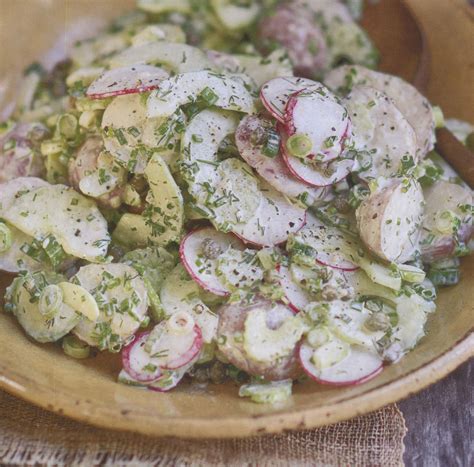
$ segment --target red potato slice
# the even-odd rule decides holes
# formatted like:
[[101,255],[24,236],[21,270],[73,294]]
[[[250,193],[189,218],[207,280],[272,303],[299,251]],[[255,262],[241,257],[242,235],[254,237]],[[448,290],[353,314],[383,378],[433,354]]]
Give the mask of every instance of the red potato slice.
[[252,304],[236,303],[221,307],[219,311],[220,318],[217,336],[218,348],[232,364],[251,375],[264,377],[267,381],[277,381],[290,378],[295,379],[302,373],[298,363],[296,347],[292,354],[281,358],[276,362],[259,362],[250,358],[245,351],[242,337],[245,329],[245,322],[249,312],[256,309],[265,309],[267,313],[266,322],[269,329],[278,329],[286,318],[293,316],[293,312],[287,307],[283,305],[275,305],[263,298],[257,298]]
[[252,218],[246,224],[238,224],[234,226],[232,232],[243,241],[260,247],[269,246],[275,246],[283,243],[287,240],[289,235],[298,231],[304,226],[306,219],[306,213],[304,209],[292,204],[281,194],[264,182],[261,182],[261,190],[263,195],[260,204]]
[[384,93],[393,100],[395,104],[408,121],[415,131],[417,140],[417,154],[420,159],[425,157],[427,153],[434,148],[435,139],[435,122],[431,104],[416,88],[399,77],[386,74],[356,65],[344,65],[333,70],[326,75],[324,83],[336,92],[347,93],[356,85],[369,85]]
[[320,87],[320,83],[306,78],[289,76],[290,77],[280,77],[272,79],[263,85],[260,92],[260,97],[264,106],[271,115],[281,123],[285,123],[285,110],[290,96],[301,91],[305,90],[309,91]]
[[[469,206],[473,204],[473,196],[471,190],[462,186],[444,181],[439,181],[424,191],[426,204],[422,231],[420,241],[421,252],[423,261],[428,263],[447,258],[454,255],[456,247],[458,241],[468,243],[474,232],[474,228],[470,212],[462,209],[462,206]],[[456,216],[461,221],[457,233],[452,230],[452,222],[449,218],[444,221],[439,217],[446,213]]]
[[404,156],[411,155],[417,163],[417,138],[413,128],[391,99],[385,94],[372,87],[359,85],[354,87],[349,95],[345,97],[342,101],[350,116],[353,128],[353,134],[352,141],[356,150],[361,151],[369,151],[371,155],[372,166],[367,170],[359,173],[359,177],[366,180],[380,176],[388,177],[395,176],[399,170]]
[[288,52],[288,54],[295,68],[295,73],[300,76],[310,77],[317,76],[329,66],[329,55],[325,39],[323,34],[319,27],[307,12],[291,5],[286,4],[278,7],[272,15],[265,16],[258,26],[260,48],[266,53],[268,43],[280,43]]
[[361,239],[370,251],[382,259],[392,262],[403,263],[411,259],[417,247],[420,235],[423,215],[423,205],[424,199],[422,189],[417,181],[408,179],[394,179],[386,180],[382,183],[383,179],[378,179],[379,186],[359,207],[356,212],[356,217]]
[[[216,271],[218,256],[230,248],[242,250],[245,248],[242,242],[233,235],[220,232],[211,227],[205,227],[190,232],[182,241],[180,247],[180,255],[181,261],[189,274],[198,285],[204,289],[216,295],[223,296],[228,296],[231,292],[219,277]],[[215,255],[215,257],[206,257],[204,250],[206,247],[210,249],[211,256]]]
[[350,386],[364,383],[378,375],[383,369],[383,364],[382,360],[379,356],[359,347],[352,346],[349,355],[343,360],[331,367],[320,370],[311,361],[312,356],[315,349],[305,342],[299,347],[299,357],[300,363],[307,375],[315,381],[321,384],[336,386]]
[[138,64],[137,65],[122,67],[109,70],[104,73],[90,85],[86,93],[87,97],[91,99],[101,99],[123,95],[148,92],[159,87],[161,81],[169,77],[169,73],[160,68],[148,65]]
[[269,157],[264,154],[261,147],[252,141],[265,133],[266,124],[272,125],[270,121],[261,117],[253,116],[246,116],[240,123],[236,131],[235,136],[237,147],[243,159],[252,167],[256,170],[258,174],[278,191],[283,194],[291,198],[297,198],[306,197],[306,203],[311,205],[318,201],[323,201],[331,195],[331,191],[327,188],[315,188],[297,179],[293,176],[284,162],[280,153],[275,157]]
[[6,182],[21,177],[41,177],[45,174],[45,169],[42,156],[39,152],[39,148],[40,140],[44,138],[48,133],[48,129],[41,124],[37,123],[18,123],[9,131],[0,137],[0,183]]
[[145,345],[151,333],[148,331],[135,336],[135,339],[127,346],[123,349],[122,356],[122,364],[127,374],[136,381],[142,383],[149,383],[158,379],[162,373],[160,367],[152,364],[150,354],[145,349]]
[[346,141],[351,134],[351,122],[346,109],[340,104],[335,96],[325,86],[321,85],[318,89],[305,90],[295,93],[289,99],[285,111],[285,128],[289,138],[293,135],[305,135],[311,140],[312,146],[311,152],[306,158],[311,161],[328,162],[339,157],[343,151]]
[[281,286],[284,292],[290,308],[295,312],[299,312],[307,305],[312,301],[310,294],[306,291],[292,279],[291,274],[289,270],[286,266],[280,265],[277,270]]

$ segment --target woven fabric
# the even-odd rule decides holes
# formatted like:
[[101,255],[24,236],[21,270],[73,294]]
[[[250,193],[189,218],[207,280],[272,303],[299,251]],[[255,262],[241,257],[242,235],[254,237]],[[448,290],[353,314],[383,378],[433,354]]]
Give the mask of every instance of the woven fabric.
[[403,440],[406,430],[404,418],[396,405],[391,405],[375,412],[352,420],[317,429],[255,438],[228,440],[201,440],[157,439],[134,434],[109,431],[80,424],[32,406],[0,391],[0,465],[46,465],[91,467],[100,465],[111,466],[270,466],[397,466],[402,465]]

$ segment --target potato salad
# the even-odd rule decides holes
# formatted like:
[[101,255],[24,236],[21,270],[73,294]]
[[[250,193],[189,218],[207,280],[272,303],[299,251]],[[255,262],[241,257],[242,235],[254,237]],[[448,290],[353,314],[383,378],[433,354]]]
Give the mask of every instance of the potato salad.
[[[83,24],[76,42],[61,54],[54,51],[26,69],[13,107],[0,125],[0,270],[11,277],[4,308],[34,342],[59,342],[68,356],[85,360],[105,351],[118,354],[123,370],[116,375],[119,383],[159,392],[169,391],[183,382],[199,384],[232,382],[240,386],[239,395],[258,403],[278,403],[290,398],[293,387],[309,379],[325,385],[342,386],[366,382],[400,359],[422,340],[429,315],[435,312],[437,289],[460,282],[460,257],[471,252],[473,198],[470,190],[435,151],[435,129],[444,125],[442,113],[405,80],[376,71],[378,54],[366,32],[356,23],[362,13],[362,1],[310,0],[277,1],[267,0],[138,0],[136,9],[104,27]],[[466,143],[473,135],[470,125],[452,119],[449,123]]]

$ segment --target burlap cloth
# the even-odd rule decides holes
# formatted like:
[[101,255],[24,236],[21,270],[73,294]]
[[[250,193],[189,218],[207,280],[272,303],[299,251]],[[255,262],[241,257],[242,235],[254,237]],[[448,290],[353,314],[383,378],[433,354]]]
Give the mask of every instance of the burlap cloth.
[[201,465],[232,466],[341,466],[398,466],[403,464],[403,440],[406,430],[404,418],[395,404],[372,413],[352,420],[313,430],[247,439],[190,441],[174,439],[157,439],[133,434],[109,431],[88,426],[55,415],[21,401],[0,391],[0,465],[50,465],[91,467],[99,465],[130,466],[197,466]]

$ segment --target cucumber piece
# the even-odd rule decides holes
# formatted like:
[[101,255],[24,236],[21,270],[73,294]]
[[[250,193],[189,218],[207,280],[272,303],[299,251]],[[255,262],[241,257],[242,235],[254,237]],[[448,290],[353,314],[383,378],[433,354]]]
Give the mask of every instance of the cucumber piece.
[[17,273],[21,271],[38,272],[36,271],[47,269],[48,265],[42,263],[25,254],[23,250],[27,250],[34,240],[33,238],[25,234],[11,225],[0,223],[0,229],[3,224],[9,229],[11,236],[11,245],[4,251],[0,252],[0,270],[11,273]]
[[178,312],[184,311],[192,315],[197,325],[201,328],[203,339],[205,343],[211,343],[216,334],[218,322],[218,316],[206,306],[200,297],[200,289],[196,282],[189,276],[187,272],[180,263],[174,268],[165,281],[160,292],[160,297],[163,308],[168,317]]
[[110,68],[114,68],[139,64],[149,64],[162,66],[164,68],[175,73],[189,73],[212,68],[211,64],[204,52],[197,48],[186,44],[176,43],[164,41],[160,41],[126,49],[110,58],[108,62]]
[[227,159],[222,162],[218,161],[218,150],[221,142],[229,135],[234,133],[238,123],[238,117],[234,112],[222,111],[207,109],[196,115],[189,124],[183,136],[181,145],[183,149],[182,155],[181,172],[188,185],[188,191],[194,197],[197,206],[205,212],[219,230],[227,231],[234,225],[245,222],[250,219],[259,205],[262,196],[258,188],[257,181],[248,165],[235,158]]
[[154,155],[144,170],[144,174],[150,186],[150,190],[146,199],[147,205],[142,215],[126,213],[121,217],[113,234],[114,238],[121,243],[134,247],[143,247],[151,243],[158,246],[164,246],[180,239],[184,220],[184,201],[180,190],[166,164],[160,156]]
[[282,49],[276,49],[266,57],[247,55],[232,55],[238,63],[238,70],[241,72],[249,76],[255,82],[259,89],[267,82],[275,78],[282,76],[293,76],[293,68],[291,62],[288,57],[286,50]]
[[365,307],[358,309],[353,308],[350,302],[334,301],[330,303],[328,315],[328,324],[329,328],[338,338],[347,343],[353,345],[358,345],[363,347],[370,351],[376,352],[376,342],[383,337],[386,331],[371,331],[364,325],[372,314],[370,310]]
[[53,342],[57,341],[66,335],[81,321],[82,317],[74,311],[71,307],[64,303],[51,315],[45,315],[40,312],[40,296],[42,292],[47,286],[60,283],[65,279],[61,276],[53,273],[36,272],[36,273],[23,275],[16,278],[6,292],[5,300],[7,309],[11,310],[16,318],[27,334],[40,343]]
[[211,0],[210,4],[213,9],[215,14],[226,30],[233,32],[248,28],[256,21],[263,7],[258,3],[260,2],[253,1],[244,5],[235,4],[232,0]]
[[[245,320],[244,343],[244,348],[249,357],[259,362],[272,362],[282,357],[289,356],[304,333],[308,330],[307,325],[301,316],[297,315],[285,319],[277,329],[270,329],[267,325],[267,310],[257,308],[249,312]],[[274,306],[286,308],[284,305],[276,305]]]
[[187,14],[192,12],[191,3],[189,0],[137,0],[137,8],[148,13],[156,14],[175,13],[173,12]]
[[287,379],[289,380],[278,381],[267,383],[242,385],[239,390],[239,397],[249,397],[252,402],[263,404],[275,404],[284,402],[290,398],[292,393],[292,379]]
[[232,75],[218,74],[214,72],[204,70],[179,74],[160,83],[160,88],[150,94],[147,104],[147,117],[162,117],[172,115],[179,107],[194,101],[200,97],[210,106],[212,105],[227,110],[231,110],[250,114],[256,111],[254,98],[241,81]]
[[114,352],[119,351],[123,345],[127,343],[139,328],[143,321],[147,319],[148,300],[146,288],[137,271],[128,265],[118,263],[105,265],[89,265],[81,268],[71,281],[89,291],[97,303],[100,311],[99,318],[94,322],[83,320],[73,331],[76,336],[85,342],[102,350],[107,349]]
[[52,185],[39,188],[16,198],[7,212],[3,213],[3,217],[10,223],[26,234],[37,239],[44,239],[50,235],[54,236],[67,254],[93,262],[102,262],[106,256],[110,240],[107,223],[105,219],[93,201],[76,192],[71,188],[61,185]]

